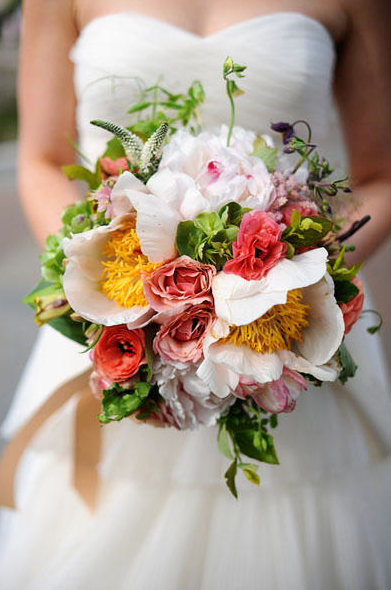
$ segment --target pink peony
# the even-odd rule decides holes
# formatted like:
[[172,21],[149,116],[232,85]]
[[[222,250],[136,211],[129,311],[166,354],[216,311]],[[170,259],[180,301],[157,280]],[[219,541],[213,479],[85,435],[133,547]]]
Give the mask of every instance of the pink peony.
[[185,363],[195,363],[201,360],[202,356],[202,349],[204,338],[210,330],[215,320],[214,309],[211,303],[207,302],[196,305],[190,306],[177,315],[171,318],[166,324],[162,325],[155,337],[153,344],[153,349],[156,354],[159,354],[162,359],[168,362],[178,361]]
[[233,260],[226,262],[223,269],[225,273],[238,275],[247,280],[260,280],[278,261],[278,260],[285,256],[287,245],[280,241],[282,231],[280,227],[265,211],[254,210],[244,214],[240,226],[236,242],[233,243]]
[[99,159],[103,178],[105,178],[113,176],[117,177],[124,171],[129,170],[129,167],[127,158],[123,157],[113,160],[108,157],[103,157]]
[[182,256],[161,266],[151,274],[148,278],[144,278],[144,291],[146,299],[153,309],[157,311],[163,311],[177,307],[184,304],[196,304],[206,301],[212,302],[211,287],[212,280],[216,273],[215,267],[209,265],[200,263],[186,256]]
[[282,375],[278,380],[263,384],[252,381],[242,376],[240,379],[235,395],[243,399],[249,396],[256,402],[258,406],[267,411],[273,413],[289,412],[293,411],[296,405],[296,400],[304,388],[307,389],[306,381],[303,376],[296,372],[284,367]]
[[359,318],[362,312],[364,297],[363,286],[360,280],[355,276],[351,282],[359,289],[359,293],[346,303],[340,303],[339,305],[343,314],[343,317],[345,325],[345,335],[349,333],[353,326]]

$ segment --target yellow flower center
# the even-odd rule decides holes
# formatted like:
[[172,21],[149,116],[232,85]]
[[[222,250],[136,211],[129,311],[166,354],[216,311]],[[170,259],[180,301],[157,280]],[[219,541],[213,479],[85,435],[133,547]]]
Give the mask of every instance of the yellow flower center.
[[303,297],[300,290],[296,289],[288,292],[286,304],[277,304],[267,311],[263,316],[247,325],[237,326],[232,326],[229,335],[218,342],[221,343],[228,343],[237,346],[244,344],[259,353],[271,353],[277,350],[291,349],[291,340],[302,341],[302,330],[310,324],[306,318],[310,310],[309,306],[301,303]]
[[107,259],[102,263],[104,267],[101,282],[101,291],[106,297],[127,308],[134,306],[146,306],[147,302],[145,298],[141,274],[148,276],[162,264],[151,263],[147,257],[141,251],[140,243],[133,222],[125,223],[120,229],[111,232],[103,250],[103,256]]

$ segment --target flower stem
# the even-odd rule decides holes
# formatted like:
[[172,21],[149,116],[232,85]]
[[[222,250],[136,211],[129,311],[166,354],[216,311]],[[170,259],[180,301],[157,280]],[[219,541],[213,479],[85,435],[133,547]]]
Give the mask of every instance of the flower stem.
[[227,80],[226,87],[227,94],[230,102],[231,109],[231,113],[229,126],[227,138],[227,147],[229,147],[233,129],[235,116],[235,107],[233,97],[231,91],[231,87],[230,82],[231,81]]

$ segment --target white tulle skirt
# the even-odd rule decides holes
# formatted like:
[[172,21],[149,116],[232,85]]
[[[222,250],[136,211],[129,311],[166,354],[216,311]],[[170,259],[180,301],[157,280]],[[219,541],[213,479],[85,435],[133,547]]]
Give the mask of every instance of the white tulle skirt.
[[[217,452],[215,428],[186,432],[140,425],[129,420],[107,425],[103,430],[103,457],[100,467],[102,481],[97,512],[91,515],[71,486],[72,435],[75,403],[71,400],[47,422],[23,456],[17,476],[17,511],[2,509],[0,525],[0,589],[5,590],[360,590],[387,590],[391,589],[391,397],[379,340],[366,334],[364,322],[360,321],[347,340],[350,349],[361,369],[345,388],[337,385],[312,388],[302,395],[293,414],[282,415],[275,439],[281,465],[260,467],[261,485],[259,489],[244,481],[239,482],[239,501],[232,498],[222,478],[228,462]],[[89,360],[78,352],[79,348],[49,328],[42,329],[2,432],[10,436],[58,384],[84,369]]]

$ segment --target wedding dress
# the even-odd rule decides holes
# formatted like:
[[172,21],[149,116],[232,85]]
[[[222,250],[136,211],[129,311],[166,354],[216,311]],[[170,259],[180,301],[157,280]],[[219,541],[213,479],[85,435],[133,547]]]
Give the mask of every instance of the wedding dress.
[[[75,403],[72,399],[45,424],[24,455],[17,474],[17,511],[2,510],[0,584],[1,590],[287,590],[389,590],[391,586],[391,399],[385,366],[378,338],[367,335],[365,320],[360,320],[346,341],[360,369],[344,388],[337,384],[310,389],[302,395],[293,414],[282,415],[275,438],[281,466],[260,465],[261,488],[240,480],[238,502],[226,490],[223,477],[228,462],[217,453],[215,428],[183,432],[136,424],[129,420],[105,426],[99,504],[95,515],[90,513],[71,486],[72,433]],[[271,121],[306,119],[312,124],[314,139],[334,164],[343,165],[344,155],[331,93],[335,53],[334,42],[323,24],[298,12],[282,12],[255,18],[203,38],[163,22],[126,12],[97,18],[83,29],[70,55],[75,65],[75,84],[78,103],[77,115],[81,150],[93,161],[102,151],[108,134],[88,124],[94,117],[128,124],[127,107],[140,96],[140,84],[153,85],[162,74],[162,84],[173,91],[184,91],[193,79],[201,79],[207,94],[202,116],[205,129],[228,121],[228,106],[221,74],[222,63],[228,54],[249,67],[241,84],[246,93],[237,100],[236,124],[267,133]],[[11,436],[57,385],[86,368],[89,362],[78,346],[45,326],[41,331],[2,432]]]

